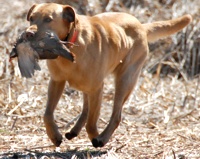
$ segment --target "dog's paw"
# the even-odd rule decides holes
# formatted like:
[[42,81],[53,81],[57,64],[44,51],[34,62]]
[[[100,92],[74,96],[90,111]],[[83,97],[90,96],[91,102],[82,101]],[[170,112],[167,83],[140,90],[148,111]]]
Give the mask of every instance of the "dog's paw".
[[96,139],[98,138],[93,138],[95,139],[92,139],[92,144],[95,148],[99,147],[103,147],[105,144],[104,145],[103,141]]
[[69,132],[65,134],[65,137],[69,140],[70,140],[77,136],[77,133],[71,132]]
[[51,140],[56,147],[59,147],[62,142],[62,136],[60,135],[55,138],[52,138]]

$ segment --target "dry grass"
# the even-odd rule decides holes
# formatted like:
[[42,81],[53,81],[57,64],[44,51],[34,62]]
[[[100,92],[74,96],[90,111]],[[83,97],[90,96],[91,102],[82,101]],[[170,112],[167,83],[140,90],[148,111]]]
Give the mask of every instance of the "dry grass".
[[[102,0],[102,5],[96,0],[88,0],[89,6],[86,1],[81,1],[75,0],[70,2],[78,11],[87,14],[94,14],[98,12],[107,11],[111,10],[128,12],[134,15],[143,22],[150,22],[156,20],[168,19],[182,15],[189,12],[193,15],[194,19],[193,23],[186,29],[182,32],[166,39],[150,45],[151,51],[149,58],[141,74],[137,87],[123,108],[122,122],[106,146],[100,149],[93,148],[84,129],[79,136],[71,141],[64,139],[60,148],[55,148],[49,140],[46,134],[42,118],[45,109],[46,97],[49,75],[44,61],[39,61],[43,71],[37,72],[33,79],[21,79],[16,60],[13,60],[10,64],[8,54],[17,36],[28,24],[25,20],[27,11],[33,3],[43,1],[35,0],[26,0],[6,1],[0,0],[1,9],[0,14],[0,53],[1,57],[0,62],[0,147],[0,158],[40,158],[44,159],[51,158],[126,158],[177,158],[181,159],[188,158],[200,158],[200,109],[200,77],[192,75],[189,81],[188,74],[183,64],[186,57],[177,60],[173,54],[182,55],[183,53],[191,55],[192,50],[196,53],[200,50],[199,45],[195,45],[195,51],[193,50],[195,41],[199,34],[200,26],[199,22],[200,12],[200,0],[166,0],[156,1],[144,0],[139,2],[131,1],[135,5],[128,4],[129,1],[109,0]],[[56,120],[63,135],[73,125],[78,115],[81,111],[82,101],[81,93],[67,89],[62,96],[55,114]],[[104,96],[101,116],[99,122],[99,129],[101,132],[106,125],[111,114],[114,89],[112,83],[112,78],[110,75],[105,81]],[[170,69],[163,75],[161,67],[164,62]],[[167,55],[169,57],[167,62],[162,58]],[[149,73],[152,67],[156,74]],[[182,41],[187,38],[187,42]],[[187,68],[192,70],[192,66]],[[175,68],[172,72],[170,68]],[[109,2],[106,8],[106,2]],[[154,67],[156,63],[158,67]]]

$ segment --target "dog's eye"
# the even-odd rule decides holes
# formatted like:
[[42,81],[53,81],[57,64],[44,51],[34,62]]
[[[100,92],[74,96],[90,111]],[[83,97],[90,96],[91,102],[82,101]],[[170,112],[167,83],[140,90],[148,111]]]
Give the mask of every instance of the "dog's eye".
[[52,18],[48,17],[44,19],[44,22],[48,23],[52,21]]

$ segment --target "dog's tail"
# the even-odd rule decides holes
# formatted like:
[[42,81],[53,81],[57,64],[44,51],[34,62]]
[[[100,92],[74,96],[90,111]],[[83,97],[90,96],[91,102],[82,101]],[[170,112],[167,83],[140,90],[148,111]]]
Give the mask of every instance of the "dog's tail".
[[188,14],[181,17],[171,20],[164,21],[160,21],[156,22],[143,24],[143,25],[147,32],[148,42],[153,42],[157,40],[168,36],[177,32],[181,30],[186,26],[192,21],[192,16]]

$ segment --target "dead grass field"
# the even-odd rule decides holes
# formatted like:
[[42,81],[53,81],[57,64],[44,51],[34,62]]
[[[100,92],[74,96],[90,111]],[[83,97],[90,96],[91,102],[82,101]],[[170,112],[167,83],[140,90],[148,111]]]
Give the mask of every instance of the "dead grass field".
[[[105,11],[120,11],[127,12],[134,15],[142,22],[148,22],[159,20],[169,19],[180,16],[186,13],[191,13],[194,19],[193,22],[187,29],[173,36],[150,45],[150,53],[135,90],[125,105],[123,111],[121,124],[115,132],[110,141],[105,147],[96,149],[92,147],[85,130],[82,131],[78,137],[70,141],[65,139],[59,148],[55,148],[47,137],[42,119],[46,102],[46,95],[49,77],[48,71],[44,61],[40,61],[40,66],[42,66],[42,71],[37,72],[33,79],[25,79],[21,78],[16,59],[9,63],[9,53],[16,38],[23,29],[29,25],[26,21],[26,13],[33,3],[44,2],[37,0],[17,0],[13,1],[9,0],[0,0],[0,68],[0,158],[8,159],[11,158],[38,158],[45,159],[64,158],[81,159],[90,158],[95,159],[99,158],[106,159],[130,159],[135,158],[154,159],[196,159],[200,158],[200,77],[194,73],[193,69],[200,70],[200,66],[194,59],[199,59],[200,53],[200,43],[195,41],[200,34],[200,0],[161,0],[157,1],[143,0],[139,1],[111,0],[101,0],[102,4],[97,0],[77,0],[69,1],[80,13],[91,15]],[[73,124],[81,111],[82,103],[82,98],[81,93],[70,89],[66,85],[66,89],[63,94],[55,113],[56,120],[63,135]],[[102,131],[106,125],[111,115],[114,91],[112,83],[112,78],[110,75],[105,81],[104,95],[99,124],[99,130]],[[195,53],[192,67],[191,62],[187,63],[188,58],[192,58]],[[68,2],[64,0],[63,3]]]

